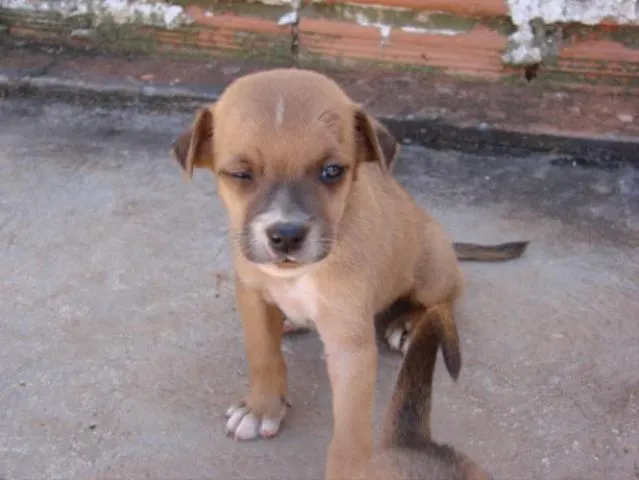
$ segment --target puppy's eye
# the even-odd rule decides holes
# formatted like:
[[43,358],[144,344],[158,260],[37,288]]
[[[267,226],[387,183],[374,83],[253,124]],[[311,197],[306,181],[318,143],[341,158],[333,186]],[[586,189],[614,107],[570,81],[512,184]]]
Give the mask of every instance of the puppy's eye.
[[235,179],[247,182],[253,181],[253,177],[252,173],[245,171],[234,171],[229,173],[229,176]]
[[320,172],[320,180],[324,183],[333,183],[340,179],[343,175],[345,171],[344,167],[338,164],[328,164],[323,167]]

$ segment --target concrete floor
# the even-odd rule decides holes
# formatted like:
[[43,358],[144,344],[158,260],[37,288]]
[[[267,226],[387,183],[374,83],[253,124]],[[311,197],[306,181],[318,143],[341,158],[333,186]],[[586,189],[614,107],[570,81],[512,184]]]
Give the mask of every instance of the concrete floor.
[[[184,183],[167,152],[171,142],[190,116],[6,100],[0,103],[0,341],[0,478],[13,479],[321,479],[331,427],[330,396],[320,342],[314,334],[286,338],[284,347],[290,370],[292,409],[281,436],[269,441],[235,443],[223,435],[223,410],[245,392],[246,382],[242,337],[234,306],[223,212],[208,174],[200,173],[192,184]],[[438,368],[433,413],[434,436],[459,446],[501,479],[543,479],[628,480],[639,478],[639,172],[626,165],[606,170],[581,169],[560,158],[535,155],[520,158],[482,157],[406,147],[397,175],[445,225],[457,240],[488,242],[532,239],[531,247],[522,260],[500,265],[466,264],[469,285],[458,315],[465,363],[456,385]],[[385,409],[400,359],[382,352],[376,409],[378,421]]]

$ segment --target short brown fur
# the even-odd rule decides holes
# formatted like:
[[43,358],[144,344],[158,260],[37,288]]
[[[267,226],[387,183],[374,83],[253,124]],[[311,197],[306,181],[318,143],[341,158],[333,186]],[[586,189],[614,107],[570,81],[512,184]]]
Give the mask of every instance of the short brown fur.
[[[440,224],[423,210],[390,174],[399,147],[390,133],[349,98],[335,82],[320,74],[304,70],[278,69],[247,75],[230,85],[216,104],[199,112],[195,121],[177,140],[172,151],[188,177],[196,167],[212,169],[218,181],[218,192],[228,212],[238,306],[243,327],[250,374],[250,391],[243,401],[230,409],[228,427],[237,438],[267,437],[276,434],[283,415],[283,400],[288,394],[286,367],[280,348],[284,317],[309,317],[323,340],[332,392],[333,434],[328,453],[326,479],[350,478],[369,461],[373,446],[372,433],[373,396],[377,364],[377,355],[373,317],[402,297],[412,304],[410,316],[417,320],[432,310],[452,320],[452,307],[462,290],[462,276],[453,246]],[[286,202],[277,204],[273,198],[285,198],[302,205],[313,236],[292,260],[263,246],[262,223],[266,204],[287,207]],[[328,163],[338,164],[344,171],[337,181],[326,185],[318,180]],[[273,207],[267,215],[281,214]]]

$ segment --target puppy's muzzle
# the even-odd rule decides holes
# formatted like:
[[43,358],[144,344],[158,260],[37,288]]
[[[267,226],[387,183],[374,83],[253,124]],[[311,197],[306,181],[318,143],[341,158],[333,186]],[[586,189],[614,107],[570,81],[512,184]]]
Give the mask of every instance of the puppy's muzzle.
[[286,255],[293,254],[300,250],[303,246],[304,242],[308,235],[310,228],[306,223],[300,222],[278,222],[266,228],[266,235],[268,239],[270,248],[275,252]]
[[242,251],[249,261],[260,264],[295,265],[305,265],[319,262],[328,255],[331,247],[331,234],[326,217],[323,212],[319,196],[313,189],[314,185],[299,181],[297,182],[278,182],[266,187],[259,195],[255,196],[248,209],[242,235]]

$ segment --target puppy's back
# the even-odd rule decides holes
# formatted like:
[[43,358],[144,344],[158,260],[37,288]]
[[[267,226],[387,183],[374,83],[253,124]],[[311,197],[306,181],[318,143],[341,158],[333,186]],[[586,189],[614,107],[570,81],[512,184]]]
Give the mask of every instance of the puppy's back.
[[439,346],[441,346],[447,369],[452,378],[457,379],[461,364],[459,341],[454,320],[444,311],[432,308],[417,324],[400,370],[391,402],[386,416],[380,448],[375,454],[360,478],[375,480],[491,480],[489,476],[464,454],[450,446],[436,443],[431,439],[430,420],[433,375]]

